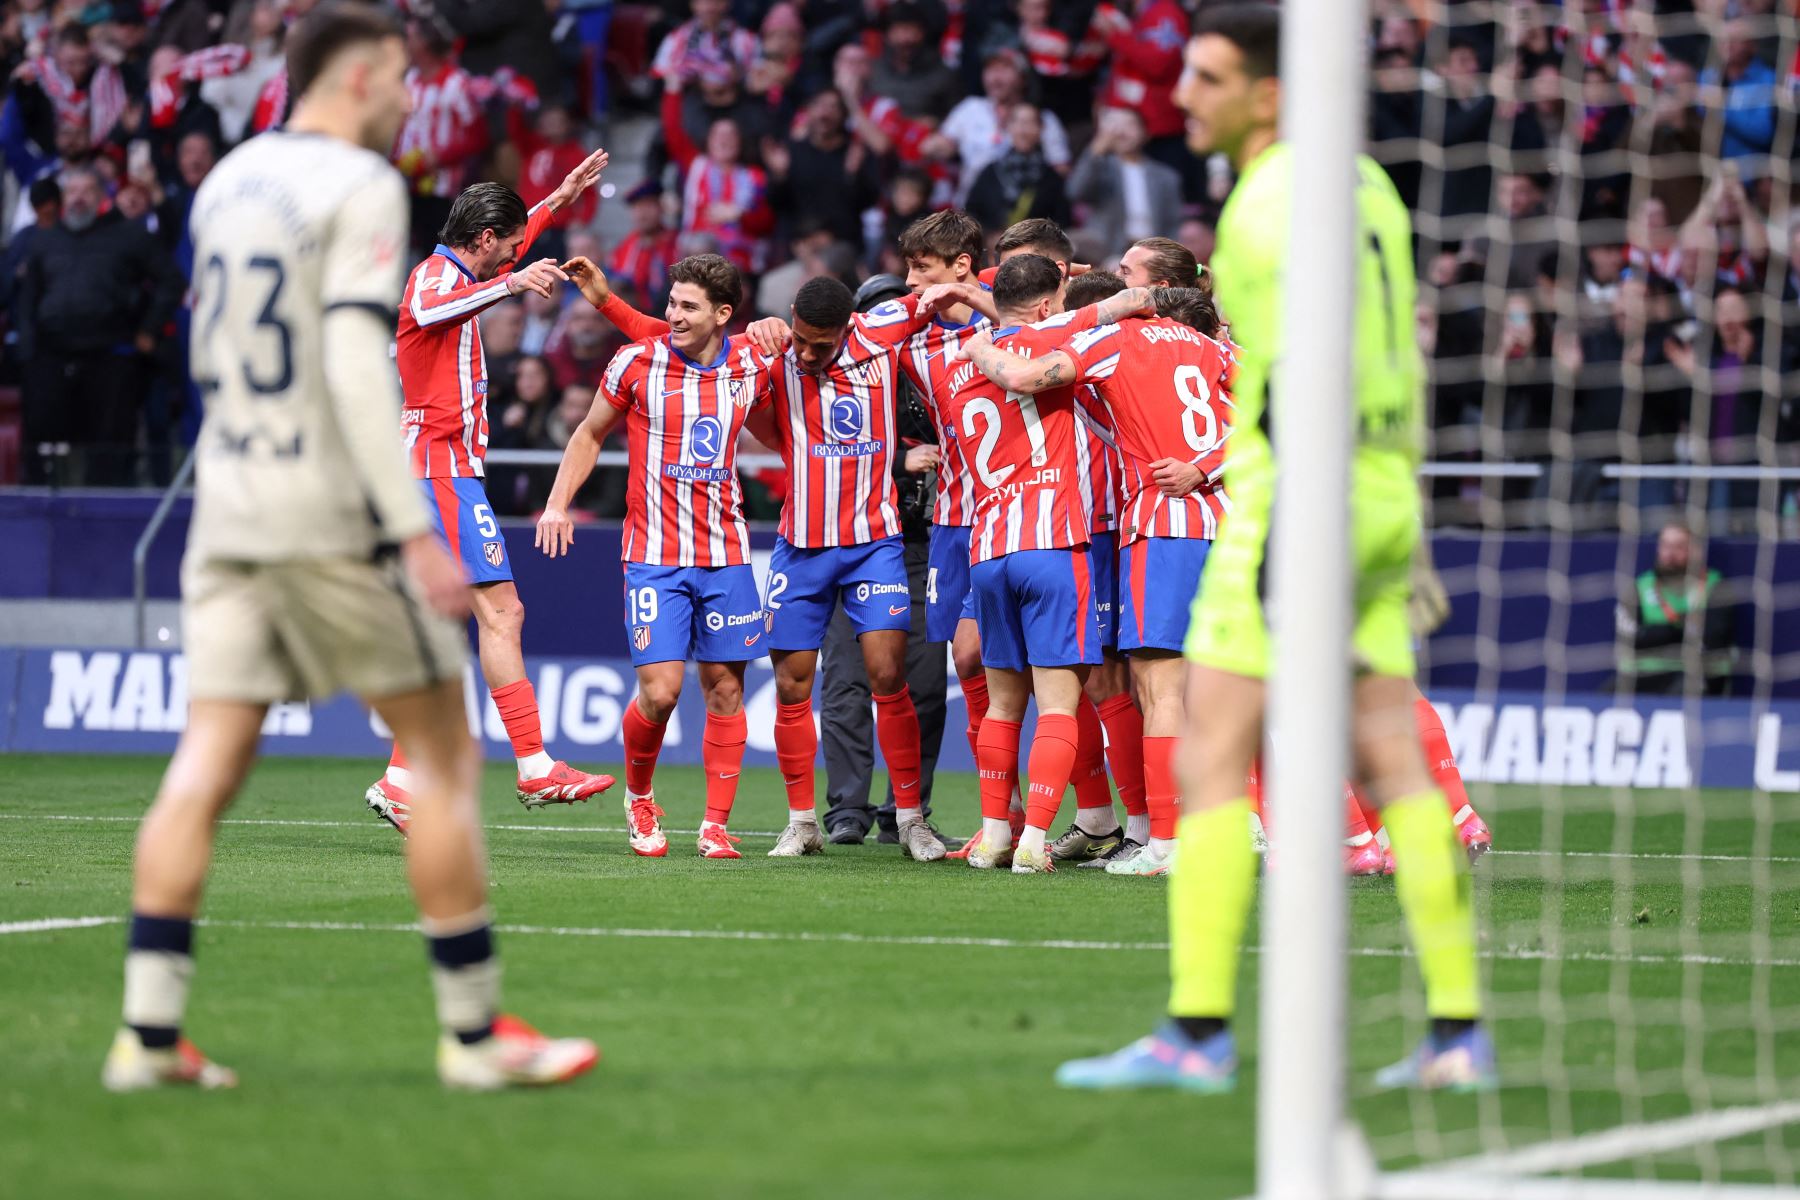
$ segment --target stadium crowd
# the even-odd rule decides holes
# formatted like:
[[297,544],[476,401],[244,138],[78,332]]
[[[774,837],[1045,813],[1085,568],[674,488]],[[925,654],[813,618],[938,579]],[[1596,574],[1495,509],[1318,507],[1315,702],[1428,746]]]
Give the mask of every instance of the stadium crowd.
[[[1591,0],[1563,5],[1376,2],[1371,31],[1371,145],[1419,217],[1420,337],[1433,362],[1433,459],[1542,464],[1538,479],[1439,479],[1442,519],[1463,499],[1504,498],[1509,522],[1559,521],[1543,502],[1573,505],[1573,523],[1616,521],[1619,499],[1656,509],[1686,498],[1683,484],[1646,479],[1622,496],[1605,463],[1777,465],[1800,462],[1800,416],[1788,381],[1800,365],[1800,211],[1789,203],[1797,64],[1792,5],[1759,0]],[[613,165],[638,182],[612,200],[630,211],[607,245],[596,234],[597,195],[558,215],[541,252],[602,262],[621,297],[655,311],[672,261],[698,250],[725,253],[753,282],[744,317],[784,314],[805,279],[901,271],[895,239],[919,215],[956,203],[994,236],[1022,217],[1048,217],[1070,229],[1079,262],[1111,267],[1136,239],[1170,234],[1205,262],[1232,178],[1228,162],[1190,155],[1171,96],[1191,8],[1172,0],[995,3],[984,0],[707,0],[651,6],[596,0],[408,0],[413,112],[393,151],[412,187],[415,250],[427,253],[454,194],[477,178],[504,179],[534,204],[623,119],[655,122],[647,161]],[[0,58],[11,81],[0,124],[8,181],[18,192],[0,273],[9,327],[1,372],[20,394],[0,404],[0,481],[160,485],[198,427],[199,399],[185,379],[186,285],[195,270],[185,222],[195,189],[225,149],[283,120],[282,33],[312,0],[11,0],[0,7]],[[549,299],[528,294],[485,315],[495,449],[560,449],[623,337],[568,288]],[[1712,482],[1706,500],[1727,524],[1756,509],[1794,516],[1796,498],[1744,479]],[[549,487],[544,472],[501,468],[491,490],[501,513],[533,513]],[[604,471],[581,497],[584,508],[612,517],[623,511],[622,476]],[[781,484],[751,490],[753,515],[773,516]]]

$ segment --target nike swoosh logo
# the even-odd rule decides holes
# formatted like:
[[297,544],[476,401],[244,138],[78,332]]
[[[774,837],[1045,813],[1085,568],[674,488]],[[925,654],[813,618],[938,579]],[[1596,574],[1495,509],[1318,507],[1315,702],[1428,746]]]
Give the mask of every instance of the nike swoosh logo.
[[646,759],[634,758],[629,760],[631,766],[644,766],[652,760]]
[[739,774],[735,772],[733,773],[719,773],[719,780],[729,780],[738,778]]
[[760,634],[752,634],[744,638],[744,646],[749,647],[754,645],[760,638]]
[[888,610],[889,615],[894,616],[900,615],[905,613],[909,610],[907,606],[890,606]]
[[662,392],[662,398],[666,398],[684,395],[684,389],[675,389]]

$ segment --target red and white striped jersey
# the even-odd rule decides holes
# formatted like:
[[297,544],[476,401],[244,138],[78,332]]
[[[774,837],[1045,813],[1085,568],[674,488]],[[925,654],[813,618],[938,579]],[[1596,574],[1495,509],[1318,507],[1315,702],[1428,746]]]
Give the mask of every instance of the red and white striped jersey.
[[[409,70],[405,80],[414,107],[398,137],[393,156],[403,173],[413,179],[419,194],[448,198],[456,194],[464,182],[464,166],[488,144],[487,126],[469,73],[454,62],[447,62],[428,77],[415,68]],[[424,161],[433,164],[429,170],[420,166]]]
[[1081,498],[1091,531],[1096,533],[1114,531],[1116,514],[1120,511],[1121,466],[1107,406],[1090,384],[1076,388],[1076,417],[1077,433],[1075,448]]
[[[1123,469],[1124,511],[1120,514],[1121,542],[1129,543],[1148,537],[1213,539],[1229,504],[1221,478],[1234,410],[1226,387],[1232,362],[1227,347],[1170,318],[1132,319],[1079,332],[1063,348],[1077,361],[1077,383],[1092,383],[1109,410]],[[1181,458],[1202,468],[1207,478],[1197,491],[1181,499],[1165,495],[1154,480],[1151,463],[1166,458]]]
[[905,341],[901,352],[901,368],[921,393],[938,431],[941,454],[937,474],[937,496],[932,524],[943,526],[972,526],[975,520],[975,489],[968,465],[964,462],[957,431],[941,410],[949,394],[951,378],[962,364],[950,362],[949,355],[964,339],[989,325],[986,317],[974,312],[965,325],[948,324],[940,314]]
[[778,448],[789,468],[789,487],[780,522],[780,534],[793,546],[804,548],[859,545],[901,534],[893,472],[897,450],[896,420],[899,347],[930,319],[919,315],[917,297],[907,296],[855,315],[839,358],[821,379],[801,370],[791,351],[770,367],[770,385],[775,403]]
[[[419,478],[482,476],[488,437],[487,405],[488,379],[477,314],[508,297],[507,272],[485,282],[479,281],[448,247],[441,245],[410,274],[404,292],[397,330],[397,361],[404,399],[403,432],[414,475]],[[520,258],[548,224],[552,210],[546,202],[530,212]]]
[[717,567],[749,563],[749,544],[736,465],[737,445],[747,415],[756,404],[765,402],[769,364],[746,340],[726,338],[714,363],[698,364],[684,357],[665,336],[636,341],[615,355],[602,380],[600,395],[626,415],[630,477],[622,550],[624,561],[663,566]]
[[[946,409],[948,418],[956,424],[971,469],[977,496],[971,542],[971,564],[1026,550],[1068,548],[1086,545],[1090,535],[1081,497],[1075,447],[1077,439],[1074,387],[1065,385],[1033,395],[1006,392],[970,363],[963,363],[952,377]],[[997,331],[992,339],[997,346],[1028,357],[1063,347],[1070,313],[1036,326],[1011,327]]]

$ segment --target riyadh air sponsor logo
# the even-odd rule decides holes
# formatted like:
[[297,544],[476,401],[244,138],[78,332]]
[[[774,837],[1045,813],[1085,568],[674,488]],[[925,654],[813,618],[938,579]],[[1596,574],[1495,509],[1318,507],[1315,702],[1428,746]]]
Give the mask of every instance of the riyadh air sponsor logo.
[[731,472],[725,468],[695,466],[680,464],[665,464],[664,473],[667,478],[688,482],[721,482],[730,478]]
[[841,459],[873,456],[882,452],[885,442],[879,440],[834,445],[822,443],[811,446],[811,456],[823,459]]

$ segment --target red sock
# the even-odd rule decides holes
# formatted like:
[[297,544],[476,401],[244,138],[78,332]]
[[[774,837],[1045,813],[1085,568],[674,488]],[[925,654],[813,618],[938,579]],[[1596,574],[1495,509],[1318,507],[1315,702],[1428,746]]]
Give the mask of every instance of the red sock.
[[972,754],[979,763],[978,737],[990,702],[985,674],[979,674],[960,680],[968,715],[967,736]]
[[1426,761],[1435,782],[1444,794],[1453,819],[1466,807],[1473,813],[1463,781],[1454,759],[1442,721],[1433,705],[1422,697],[1415,704],[1415,716]]
[[1139,815],[1148,812],[1145,789],[1143,749],[1143,724],[1141,712],[1128,694],[1121,693],[1102,702],[1098,707],[1098,716],[1104,726],[1107,737],[1106,757],[1120,797],[1128,814]]
[[1344,798],[1346,813],[1346,836],[1350,838],[1360,838],[1371,833],[1355,790],[1348,783],[1344,787]]
[[705,821],[724,825],[728,821],[738,788],[747,735],[747,721],[741,710],[731,715],[707,714],[702,750],[703,764],[706,775],[706,798]]
[[392,745],[389,764],[389,768],[409,769],[409,764],[397,739]]
[[1069,783],[1078,752],[1079,722],[1076,717],[1065,714],[1041,714],[1038,719],[1028,765],[1029,787],[1028,826],[1047,831],[1054,821]]
[[983,819],[1007,820],[1009,807],[1015,790],[1018,773],[1018,754],[1021,723],[996,720],[981,721],[978,747],[979,789]]
[[887,768],[897,809],[915,809],[920,806],[921,755],[919,725],[909,689],[905,685],[890,695],[874,695],[877,737]]
[[1179,791],[1175,776],[1173,760],[1179,739],[1175,737],[1146,737],[1143,741],[1146,788],[1150,822],[1150,837],[1157,839],[1171,840],[1176,837],[1179,814]]
[[774,733],[775,754],[786,789],[788,809],[810,812],[815,808],[816,757],[818,741],[809,700],[791,704],[778,704]]
[[1091,701],[1083,695],[1076,714],[1077,729],[1076,752],[1071,779],[1075,792],[1078,809],[1112,808],[1112,793],[1106,770],[1104,741],[1105,735],[1099,715]]
[[1384,828],[1378,807],[1367,800],[1359,790],[1352,787],[1347,790],[1359,808],[1363,822],[1371,834],[1380,834]]
[[622,721],[622,738],[625,757],[625,777],[627,792],[633,796],[651,795],[656,764],[666,731],[666,724],[654,723],[645,715],[635,696],[626,706]]
[[524,759],[544,751],[539,713],[532,682],[526,678],[492,691],[492,698],[513,746],[515,757]]
[[1253,760],[1246,781],[1246,794],[1253,812],[1262,824],[1266,832],[1269,827],[1269,817],[1266,811],[1260,779],[1260,756]]

